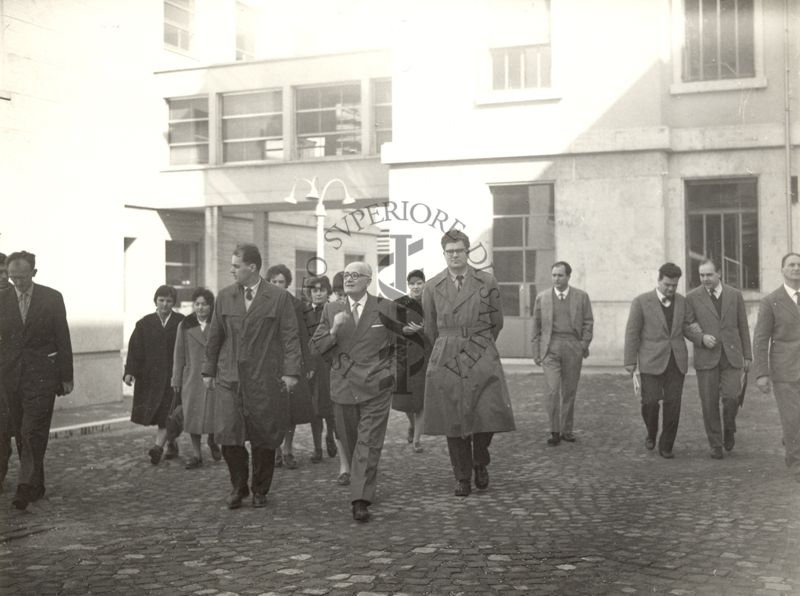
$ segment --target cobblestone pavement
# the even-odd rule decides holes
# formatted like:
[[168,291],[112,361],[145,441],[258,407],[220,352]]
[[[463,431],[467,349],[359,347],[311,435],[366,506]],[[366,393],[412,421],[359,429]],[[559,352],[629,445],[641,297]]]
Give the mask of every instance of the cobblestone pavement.
[[[672,461],[645,450],[643,424],[626,376],[594,375],[583,378],[576,408],[577,443],[548,447],[540,375],[516,374],[509,377],[519,430],[494,437],[490,489],[466,498],[455,498],[445,441],[437,437],[424,437],[425,453],[415,455],[406,441],[405,416],[392,412],[379,476],[379,495],[370,524],[359,524],[351,520],[347,491],[333,483],[338,469],[334,458],[310,464],[308,426],[297,429],[298,470],[278,469],[267,508],[230,511],[223,506],[229,487],[225,463],[212,463],[188,472],[178,460],[152,466],[146,457],[153,431],[132,426],[108,432],[50,440],[47,497],[20,513],[9,506],[17,469],[13,465],[0,506],[0,592],[11,594],[450,594],[800,594],[800,488],[784,469],[778,417],[773,399],[750,391],[740,416],[736,449],[721,462],[708,458],[694,377],[687,378],[681,425]],[[188,437],[181,437],[182,452],[188,449]]]

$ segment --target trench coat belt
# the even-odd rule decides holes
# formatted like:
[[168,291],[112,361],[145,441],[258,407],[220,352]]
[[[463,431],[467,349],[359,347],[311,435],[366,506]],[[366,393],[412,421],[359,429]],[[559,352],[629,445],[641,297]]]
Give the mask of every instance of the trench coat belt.
[[490,325],[484,325],[482,326],[473,326],[469,327],[467,326],[447,328],[441,328],[437,329],[439,336],[461,337],[468,338],[479,333],[485,331],[491,327]]

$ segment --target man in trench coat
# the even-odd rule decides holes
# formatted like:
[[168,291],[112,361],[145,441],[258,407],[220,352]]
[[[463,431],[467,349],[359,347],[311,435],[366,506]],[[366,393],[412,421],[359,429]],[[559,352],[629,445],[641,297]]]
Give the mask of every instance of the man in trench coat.
[[248,494],[249,464],[245,441],[250,441],[252,456],[252,489],[254,507],[264,507],[274,472],[275,450],[282,442],[289,420],[289,394],[296,384],[301,371],[301,354],[296,316],[288,293],[264,280],[259,274],[262,262],[258,248],[251,244],[239,244],[233,254],[231,271],[236,283],[219,291],[211,323],[202,372],[206,387],[210,389],[216,386],[217,398],[214,435],[217,442],[222,445],[222,452],[229,469],[233,489],[226,503],[230,509],[237,509]]
[[468,496],[471,492],[471,479],[474,471],[476,488],[487,489],[489,482],[487,466],[490,462],[489,446],[494,433],[516,430],[506,381],[495,342],[504,324],[500,296],[495,278],[490,274],[468,266],[469,237],[460,230],[450,230],[443,236],[441,243],[448,267],[428,281],[423,292],[424,331],[433,346],[426,375],[424,434],[446,436],[452,466],[456,482],[455,496]]

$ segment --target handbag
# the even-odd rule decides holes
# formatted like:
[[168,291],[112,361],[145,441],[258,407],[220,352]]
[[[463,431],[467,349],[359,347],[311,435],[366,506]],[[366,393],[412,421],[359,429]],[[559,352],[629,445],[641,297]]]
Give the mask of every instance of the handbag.
[[173,390],[173,396],[169,411],[170,412],[166,420],[167,440],[172,441],[178,437],[183,431],[183,410],[180,392]]

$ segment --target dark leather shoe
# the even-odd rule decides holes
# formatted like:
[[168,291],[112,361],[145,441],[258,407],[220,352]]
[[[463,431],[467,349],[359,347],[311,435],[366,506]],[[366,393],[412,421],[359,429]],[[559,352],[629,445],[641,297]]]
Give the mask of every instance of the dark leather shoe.
[[209,441],[208,444],[209,450],[210,448],[211,455],[214,461],[221,461],[222,457],[222,453],[220,447],[217,443]]
[[297,469],[297,461],[292,453],[285,453],[283,456],[284,464],[287,469]]
[[650,437],[647,437],[645,441],[645,446],[647,450],[653,450],[655,447],[655,439]]
[[547,440],[547,444],[550,446],[555,446],[559,445],[561,440],[560,433],[552,433],[551,431],[551,438]]
[[351,476],[349,472],[342,472],[337,478],[336,483],[341,486],[346,486],[350,485],[351,480]]
[[164,454],[164,459],[168,460],[176,458],[179,454],[179,450],[177,442],[171,441],[173,442],[168,442],[166,450]]
[[21,511],[25,510],[30,502],[28,497],[28,493],[26,487],[18,487],[15,495],[12,500],[12,505],[17,509]]
[[148,451],[148,453],[150,460],[153,465],[157,465],[160,461],[162,457],[163,453],[163,447],[155,445]]
[[576,438],[573,433],[564,433],[560,435],[561,440],[568,442],[576,442]]
[[368,522],[370,518],[370,514],[368,510],[368,502],[361,500],[357,500],[352,503],[352,513],[354,521],[363,522]]
[[191,456],[186,462],[184,467],[188,470],[192,469],[196,469],[202,466],[202,460],[195,456]]
[[454,495],[461,497],[468,497],[471,493],[471,486],[469,480],[462,480],[458,482],[454,491]]
[[474,468],[474,479],[475,487],[480,490],[484,490],[488,488],[489,482],[489,476],[487,468],[485,465],[476,465]]
[[228,509],[237,509],[241,507],[243,500],[249,493],[249,489],[235,489],[231,492],[226,501]]
[[264,508],[267,504],[267,498],[266,493],[255,492],[252,496],[252,506],[255,508]]
[[718,460],[723,459],[723,455],[722,448],[718,447],[716,447],[711,449],[710,456],[712,459],[716,459]]
[[673,459],[674,457],[674,453],[670,450],[663,450],[659,448],[659,455],[664,458],[667,459]]
[[323,457],[322,450],[320,449],[315,449],[314,454],[310,457],[310,461],[313,463],[319,463],[322,461]]
[[727,431],[727,429],[724,433],[724,439],[723,444],[725,451],[730,451],[734,448],[735,442],[734,431]]
[[326,448],[328,455],[332,458],[337,456],[338,452],[334,437],[331,433],[326,436]]

